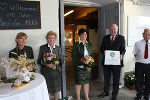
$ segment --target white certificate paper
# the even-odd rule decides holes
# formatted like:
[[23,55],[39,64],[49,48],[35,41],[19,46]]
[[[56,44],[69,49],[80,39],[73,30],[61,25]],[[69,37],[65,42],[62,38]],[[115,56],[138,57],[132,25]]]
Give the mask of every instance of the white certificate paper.
[[105,52],[105,56],[104,65],[120,65],[120,51],[116,51],[106,50]]

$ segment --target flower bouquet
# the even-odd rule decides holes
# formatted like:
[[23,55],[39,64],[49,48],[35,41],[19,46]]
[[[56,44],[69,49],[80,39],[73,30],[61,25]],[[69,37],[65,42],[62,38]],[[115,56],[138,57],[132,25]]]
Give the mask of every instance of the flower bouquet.
[[52,53],[45,53],[43,57],[43,63],[49,64],[53,64],[55,66],[51,69],[56,70],[56,66],[55,63],[56,59],[56,55]]
[[90,56],[86,56],[88,57],[83,57],[81,60],[82,64],[83,64],[85,69],[88,71],[90,71],[93,66],[94,68],[95,63],[94,65],[94,59]]

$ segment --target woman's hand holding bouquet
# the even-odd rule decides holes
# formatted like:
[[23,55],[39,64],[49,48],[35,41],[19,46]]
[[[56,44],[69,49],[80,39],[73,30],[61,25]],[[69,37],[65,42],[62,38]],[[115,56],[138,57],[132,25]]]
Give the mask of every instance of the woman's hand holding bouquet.
[[95,63],[94,65],[94,59],[90,56],[86,56],[88,57],[83,57],[81,60],[82,64],[83,64],[85,69],[88,71],[90,71],[93,66],[94,68]]
[[43,59],[43,63],[48,67],[54,70],[56,70],[56,65],[57,63],[56,59],[56,55],[52,53],[45,53]]

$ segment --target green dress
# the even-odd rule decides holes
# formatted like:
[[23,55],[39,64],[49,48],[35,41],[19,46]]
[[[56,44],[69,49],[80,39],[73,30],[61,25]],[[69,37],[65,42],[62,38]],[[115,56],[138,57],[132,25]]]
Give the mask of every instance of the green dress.
[[[82,58],[84,57],[84,46],[82,42],[79,44],[79,42],[76,42],[73,46],[72,53],[72,57],[74,64],[75,79],[75,84],[82,85],[90,82],[91,80],[91,71],[87,71],[86,69],[78,67],[79,66],[83,65],[82,64],[81,59]],[[89,42],[86,43],[86,48],[88,52],[89,56],[93,56],[93,53],[92,44]]]

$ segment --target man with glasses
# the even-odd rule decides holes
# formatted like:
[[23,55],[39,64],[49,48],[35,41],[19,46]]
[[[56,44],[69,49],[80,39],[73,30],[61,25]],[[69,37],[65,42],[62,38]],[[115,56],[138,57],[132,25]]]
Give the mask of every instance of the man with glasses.
[[[141,100],[142,95],[143,95],[145,100],[149,100],[150,86],[150,51],[149,53],[150,49],[150,29],[146,28],[147,29],[144,29],[143,35],[143,39],[140,41],[136,42],[134,48],[133,53],[135,57],[136,61],[135,65],[135,69],[136,85],[136,90],[137,92],[135,100]],[[143,90],[143,85],[145,85],[145,87]],[[145,75],[145,79],[144,77]],[[143,91],[144,89],[144,93]]]

